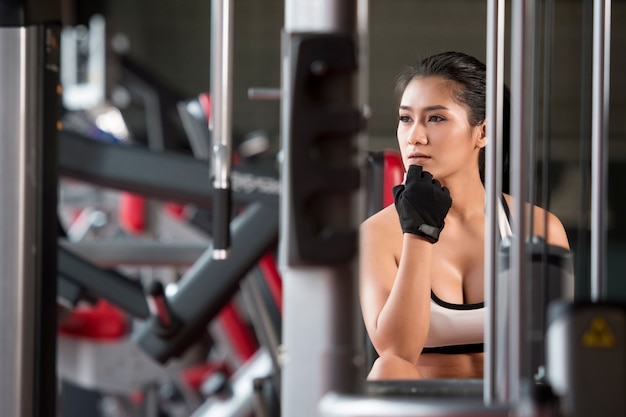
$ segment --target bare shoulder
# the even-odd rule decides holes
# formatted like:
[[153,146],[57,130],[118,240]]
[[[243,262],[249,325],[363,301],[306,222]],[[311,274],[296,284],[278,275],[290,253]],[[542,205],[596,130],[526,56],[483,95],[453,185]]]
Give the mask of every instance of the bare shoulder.
[[371,241],[383,242],[388,245],[397,240],[399,243],[402,239],[402,231],[396,210],[393,204],[392,204],[369,217],[362,223],[359,230],[360,234],[361,245],[372,243]]
[[[533,234],[544,238],[550,244],[570,249],[569,242],[565,228],[559,218],[553,213],[536,205],[532,207],[533,211]],[[505,198],[510,207],[512,207],[515,201],[514,197],[505,194]],[[530,204],[526,203],[526,212],[524,212],[529,220]],[[512,213],[513,218],[516,216]]]
[[378,235],[378,237],[383,237],[386,235],[391,235],[402,236],[398,215],[393,204],[391,204],[368,218],[361,224],[360,229],[361,233]]
[[396,210],[394,205],[392,204],[366,219],[360,226],[359,246],[360,248],[361,265],[370,269],[378,268],[382,264],[387,264],[395,267],[399,258],[402,247],[402,239],[403,235]]

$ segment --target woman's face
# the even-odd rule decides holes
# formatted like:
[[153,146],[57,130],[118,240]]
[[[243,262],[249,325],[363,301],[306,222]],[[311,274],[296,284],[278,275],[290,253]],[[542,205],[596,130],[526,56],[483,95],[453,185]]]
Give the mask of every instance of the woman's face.
[[486,139],[484,133],[484,122],[474,128],[469,125],[467,109],[461,104],[454,100],[451,82],[441,77],[414,78],[407,86],[401,98],[397,131],[397,136],[404,164],[407,169],[409,165],[420,165],[437,179],[443,180],[457,174],[465,175],[469,172],[478,173],[478,154],[480,149],[486,145]]

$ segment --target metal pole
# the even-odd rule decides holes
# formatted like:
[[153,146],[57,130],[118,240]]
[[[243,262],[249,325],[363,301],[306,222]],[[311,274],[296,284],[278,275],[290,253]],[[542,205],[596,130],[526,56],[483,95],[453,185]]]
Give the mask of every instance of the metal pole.
[[606,247],[606,216],[604,211],[607,206],[607,190],[608,162],[607,158],[610,74],[610,64],[611,0],[595,0],[594,5],[593,28],[593,46],[592,93],[592,145],[591,164],[592,168],[591,201],[591,299],[596,302],[605,299],[608,295],[605,251]]
[[26,175],[27,158],[33,155],[25,152],[29,141],[32,137],[27,130],[28,126],[20,120],[22,113],[27,113],[26,88],[35,83],[33,68],[27,72],[27,64],[33,57],[28,55],[34,49],[33,40],[37,36],[24,28],[12,29],[2,28],[0,32],[0,55],[4,58],[0,70],[0,94],[3,98],[2,103],[14,102],[12,107],[4,105],[0,117],[0,125],[3,138],[0,167],[0,192],[3,197],[2,214],[0,218],[0,228],[3,238],[0,253],[0,265],[3,269],[0,294],[3,300],[0,304],[3,326],[7,332],[1,346],[0,376],[5,380],[0,396],[0,406],[3,411],[1,415],[32,416],[32,394],[34,369],[31,359],[34,355],[34,343],[31,331],[34,324],[34,303],[28,302],[27,298],[35,299],[34,258],[26,249],[35,246],[35,234],[34,225],[26,220],[35,216],[35,191],[32,182],[26,190],[22,182]]
[[231,203],[230,184],[232,149],[232,91],[233,77],[232,64],[233,24],[233,2],[229,0],[212,0],[211,6],[211,42],[212,46],[211,65],[212,126],[212,138],[213,142],[211,163],[214,189],[213,240],[213,256],[217,259],[224,259],[228,257],[230,248],[230,213]]
[[591,282],[590,267],[591,251],[590,246],[591,236],[586,232],[590,229],[591,213],[591,178],[590,160],[591,150],[591,117],[586,117],[591,114],[592,102],[591,98],[593,47],[593,15],[594,1],[584,1],[581,6],[582,20],[581,65],[581,80],[579,130],[579,153],[580,176],[578,180],[580,184],[578,207],[578,217],[577,228],[580,232],[577,237],[576,248],[578,254],[585,254],[585,256],[578,255],[575,260],[576,282],[576,292],[580,294],[590,293]]
[[533,52],[534,44],[532,37],[534,33],[534,0],[512,0],[512,26],[511,91],[512,95],[511,108],[511,155],[515,155],[511,160],[511,192],[514,198],[512,208],[514,221],[512,227],[514,239],[511,249],[511,270],[509,284],[509,364],[508,402],[516,405],[522,398],[522,381],[527,375],[527,351],[524,344],[526,324],[524,309],[527,303],[527,296],[524,284],[526,273],[526,239],[528,222],[525,215],[525,198],[528,188],[528,175],[524,171],[528,166],[528,144],[533,140],[531,127],[532,97],[532,72],[534,68],[533,60],[534,56]]
[[350,0],[339,2],[328,0],[285,0],[285,25],[284,30],[288,33],[307,32],[316,33],[335,33],[339,32],[348,33],[354,33],[356,30],[357,9],[356,0]]
[[56,270],[56,146],[56,123],[58,119],[58,59],[59,29],[16,21],[4,27],[4,20],[9,14],[5,7],[0,22],[0,171],[0,194],[2,198],[0,214],[0,333],[3,337],[0,343],[0,416],[36,417],[56,415]]
[[486,104],[487,136],[490,142],[486,150],[485,167],[486,208],[485,239],[485,301],[488,313],[485,317],[485,340],[484,385],[484,401],[486,405],[492,405],[496,399],[496,356],[503,353],[496,345],[496,312],[495,303],[498,250],[498,204],[499,194],[502,187],[501,175],[502,170],[503,100],[504,76],[504,38],[505,0],[489,0],[487,8],[487,57]]
[[[329,40],[357,40],[357,0],[336,1],[330,0],[285,0],[281,85],[281,129],[283,160],[282,167],[280,210],[280,264],[283,281],[283,362],[281,392],[281,412],[284,417],[319,416],[319,401],[328,392],[356,392],[365,375],[358,375],[359,358],[356,353],[359,342],[357,327],[359,322],[357,281],[355,259],[348,261],[343,259],[333,264],[318,260],[302,259],[295,249],[310,236],[303,234],[298,236],[296,225],[308,222],[307,214],[294,209],[294,202],[303,188],[319,186],[321,190],[334,184],[321,184],[315,173],[327,174],[329,168],[310,158],[309,145],[316,146],[317,137],[299,137],[291,132],[301,127],[300,123],[292,123],[294,116],[304,120],[320,133],[324,128],[340,137],[328,142],[330,157],[337,157],[342,151],[339,146],[349,133],[345,131],[333,131],[335,123],[325,123],[323,118],[330,114],[324,104],[311,106],[310,112],[301,110],[311,103],[297,80],[308,77],[328,87],[326,76],[329,70],[344,77],[345,55],[338,55],[327,52],[335,47],[327,42],[323,48],[305,49],[312,43],[320,45]],[[327,105],[336,104],[339,110],[358,108],[358,82],[354,79],[346,83],[336,83],[335,88],[325,90]],[[325,57],[313,61],[308,68],[297,67],[314,54]],[[352,212],[346,220],[357,228],[359,220]],[[343,201],[328,209],[334,212],[345,210]],[[339,158],[347,165],[356,159],[353,154],[350,159]],[[301,164],[311,167],[311,171],[301,172]],[[323,248],[318,253],[325,257],[329,248]],[[312,114],[319,115],[322,119],[314,121]],[[346,117],[343,121],[354,120],[354,117]],[[350,194],[344,191],[342,199]],[[320,193],[311,196],[314,201]]]

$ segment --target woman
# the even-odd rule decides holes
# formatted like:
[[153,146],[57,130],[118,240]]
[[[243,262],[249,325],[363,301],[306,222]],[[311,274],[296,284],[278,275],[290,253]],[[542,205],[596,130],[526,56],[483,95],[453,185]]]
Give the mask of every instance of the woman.
[[[481,179],[480,159],[489,140],[486,134],[485,103],[485,66],[473,57],[457,52],[446,52],[429,57],[400,76],[396,85],[399,98],[397,135],[400,150],[407,173],[404,184],[394,187],[394,204],[367,219],[361,226],[360,267],[360,294],[363,316],[368,334],[379,355],[367,379],[474,378],[483,376],[484,268],[485,190]],[[545,238],[550,244],[570,248],[562,223],[554,215],[534,206],[534,234]],[[504,194],[501,205],[512,205],[511,196]]]

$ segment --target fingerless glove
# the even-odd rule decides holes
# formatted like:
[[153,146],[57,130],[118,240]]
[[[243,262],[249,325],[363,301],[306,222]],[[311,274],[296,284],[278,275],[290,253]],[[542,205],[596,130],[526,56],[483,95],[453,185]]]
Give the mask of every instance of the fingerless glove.
[[393,187],[393,191],[395,206],[398,213],[403,233],[409,233],[421,236],[432,243],[436,243],[444,226],[444,220],[451,206],[452,202],[449,191],[446,187],[442,187],[439,181],[433,178],[431,174],[418,165],[411,165],[408,170],[405,183]]

